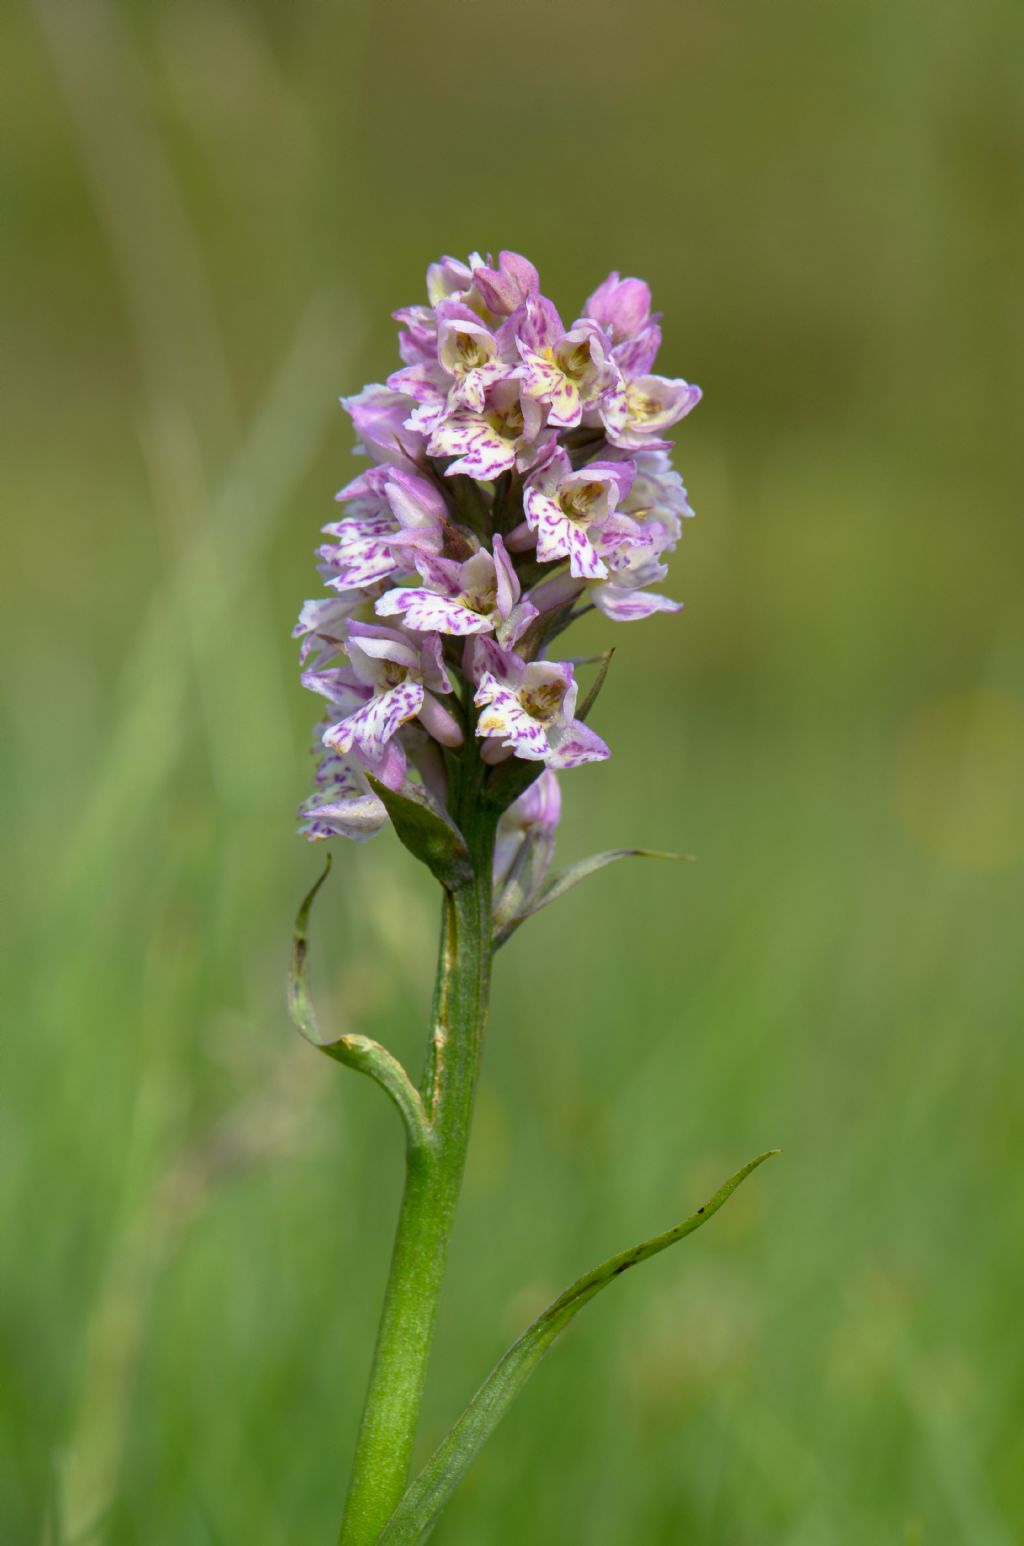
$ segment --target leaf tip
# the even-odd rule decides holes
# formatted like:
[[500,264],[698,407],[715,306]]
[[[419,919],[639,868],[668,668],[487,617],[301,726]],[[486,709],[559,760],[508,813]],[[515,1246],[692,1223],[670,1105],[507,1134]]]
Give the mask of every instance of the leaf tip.
[[296,917],[295,930],[296,946],[304,937],[305,927],[314,901],[319,891],[326,880],[332,868],[333,857],[329,849],[325,854],[325,862],[322,872],[307,892],[301,903]]
[[464,837],[447,811],[422,785],[408,784],[396,791],[372,775],[367,774],[369,784],[386,809],[399,840],[419,861],[425,864],[448,891],[455,891],[468,884],[473,878],[473,869]]

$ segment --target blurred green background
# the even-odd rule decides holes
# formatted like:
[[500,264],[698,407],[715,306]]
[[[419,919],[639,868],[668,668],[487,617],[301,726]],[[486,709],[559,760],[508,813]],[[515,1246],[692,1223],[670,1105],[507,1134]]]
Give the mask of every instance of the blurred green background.
[[[664,370],[701,382],[707,398],[680,437],[679,460],[698,512],[673,567],[685,614],[617,631],[618,657],[596,721],[615,758],[567,777],[563,857],[630,842],[695,851],[696,866],[624,868],[597,878],[519,935],[500,960],[477,1130],[436,1345],[423,1445],[437,1439],[487,1367],[535,1309],[592,1261],[677,1219],[757,1149],[784,1146],[708,1231],[608,1293],[543,1368],[441,1522],[443,1546],[877,1546],[1007,1546],[1024,1541],[1021,904],[1024,900],[1024,549],[1019,480],[1024,330],[1022,8],[989,0],[733,0],[729,3],[433,0],[26,0],[3,11],[4,627],[3,819],[10,889],[0,1217],[3,1240],[0,1538],[7,1546],[263,1546],[334,1539],[401,1181],[398,1128],[377,1091],[304,1049],[286,1025],[282,991],[292,913],[322,856],[293,837],[313,708],[297,684],[290,624],[313,583],[311,550],[354,463],[338,398],[395,366],[393,306],[419,299],[430,258],[507,245],[530,253],[567,316],[612,267],[649,277],[665,317]],[[436,900],[415,866],[389,837],[364,850],[343,848],[314,928],[321,1012],[418,1060],[432,971]],[[610,625],[595,624],[576,648],[602,647]]]

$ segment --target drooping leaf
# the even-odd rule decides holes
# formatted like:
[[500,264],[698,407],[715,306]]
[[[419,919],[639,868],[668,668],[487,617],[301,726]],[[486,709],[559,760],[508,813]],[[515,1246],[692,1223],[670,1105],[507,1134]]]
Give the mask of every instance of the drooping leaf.
[[288,982],[288,1006],[292,1023],[305,1040],[325,1055],[368,1076],[378,1083],[395,1105],[403,1121],[410,1147],[416,1149],[426,1146],[432,1139],[421,1099],[402,1064],[378,1042],[357,1034],[347,1034],[328,1042],[322,1039],[308,981],[308,921],[313,902],[331,870],[331,856],[328,852],[323,872],[302,901],[295,922]]
[[331,1043],[321,1044],[320,1050],[336,1061],[366,1075],[375,1081],[391,1099],[403,1121],[410,1148],[416,1150],[428,1148],[432,1140],[431,1128],[419,1093],[414,1086],[401,1062],[382,1045],[374,1040],[357,1034],[348,1034]]
[[423,787],[409,784],[400,792],[392,790],[369,774],[371,786],[386,808],[400,840],[413,855],[427,866],[450,893],[460,889],[473,879],[473,870],[467,846],[461,832],[436,800]]
[[288,978],[287,995],[289,1014],[295,1028],[305,1039],[318,1048],[323,1046],[315,1010],[309,990],[307,969],[308,947],[307,925],[313,902],[331,871],[332,857],[328,851],[322,873],[303,899],[296,917],[293,933],[293,941]]
[[751,1172],[779,1150],[771,1150],[758,1156],[733,1175],[702,1208],[682,1223],[660,1235],[616,1255],[578,1279],[541,1314],[504,1355],[404,1495],[379,1538],[378,1546],[417,1546],[432,1529],[444,1505],[515,1398],[553,1343],[587,1302],[626,1271],[696,1231],[716,1213]]
[[635,848],[603,852],[589,857],[554,873],[533,899],[528,907],[516,917],[504,920],[496,920],[495,946],[501,946],[530,917],[560,898],[581,881],[618,860],[630,857],[643,857],[664,860],[692,862],[695,856]]

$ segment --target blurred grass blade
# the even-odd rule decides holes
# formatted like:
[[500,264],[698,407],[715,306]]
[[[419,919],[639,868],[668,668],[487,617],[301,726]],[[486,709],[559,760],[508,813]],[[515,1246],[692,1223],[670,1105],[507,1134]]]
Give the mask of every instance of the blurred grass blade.
[[777,1150],[766,1151],[737,1171],[698,1212],[668,1231],[618,1254],[578,1279],[542,1313],[503,1356],[421,1472],[411,1484],[378,1540],[378,1546],[415,1546],[429,1533],[451,1494],[474,1461],[482,1447],[550,1347],[584,1305],[619,1275],[696,1231],[719,1210],[742,1182]]
[[534,914],[558,900],[581,881],[618,860],[629,857],[644,857],[664,860],[692,862],[696,856],[636,848],[631,848],[598,853],[556,872],[538,894],[529,908],[500,927],[495,937],[495,945],[499,946],[507,941],[519,926]]
[[398,793],[369,774],[370,786],[385,806],[400,840],[413,855],[426,865],[449,892],[459,890],[471,880],[473,873],[469,853],[463,836],[449,817],[424,789],[412,784]]
[[431,1133],[421,1099],[402,1064],[382,1044],[361,1035],[347,1034],[326,1043],[322,1038],[308,983],[308,919],[314,900],[331,870],[331,856],[328,852],[323,871],[302,901],[295,921],[292,952],[288,980],[288,1008],[293,1024],[305,1040],[332,1059],[365,1074],[376,1082],[394,1103],[403,1121],[410,1149],[422,1149],[430,1143]]

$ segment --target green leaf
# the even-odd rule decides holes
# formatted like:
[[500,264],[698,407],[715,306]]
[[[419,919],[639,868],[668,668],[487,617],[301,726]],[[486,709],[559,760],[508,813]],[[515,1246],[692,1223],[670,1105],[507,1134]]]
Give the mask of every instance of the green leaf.
[[527,909],[511,920],[500,922],[495,935],[495,947],[505,943],[527,918],[559,899],[581,881],[618,860],[629,857],[643,857],[682,862],[693,862],[695,856],[635,848],[598,853],[556,872],[539,892]]
[[430,1531],[451,1494],[543,1357],[576,1314],[616,1277],[696,1231],[720,1209],[740,1184],[765,1160],[781,1151],[771,1150],[756,1157],[735,1174],[695,1214],[668,1231],[616,1255],[578,1279],[542,1313],[504,1355],[430,1459],[406,1491],[379,1538],[377,1546],[416,1546]]
[[333,1042],[320,1045],[320,1050],[336,1061],[370,1077],[383,1089],[396,1107],[404,1123],[410,1150],[421,1151],[431,1147],[433,1134],[419,1093],[413,1085],[403,1065],[380,1043],[360,1035],[348,1034]]
[[302,901],[295,922],[288,982],[288,1006],[292,1023],[305,1040],[325,1055],[371,1077],[385,1092],[396,1106],[405,1126],[408,1144],[413,1151],[423,1149],[432,1142],[432,1134],[420,1097],[401,1063],[379,1043],[360,1035],[347,1034],[332,1041],[322,1040],[308,982],[308,920],[313,903],[331,868],[331,856],[328,852],[323,872]]
[[615,650],[613,646],[598,657],[599,668],[594,680],[577,712],[577,718],[586,721],[604,685]]
[[296,1030],[314,1046],[323,1047],[317,1017],[309,990],[307,971],[308,944],[307,925],[313,902],[329,874],[332,866],[332,856],[328,851],[322,873],[303,899],[296,917],[293,933],[293,941],[288,979],[287,996],[289,1015]]
[[385,806],[400,840],[413,855],[427,866],[449,892],[458,891],[473,878],[472,866],[467,846],[461,833],[449,816],[425,789],[417,785],[408,785],[400,792],[394,791],[369,774],[369,784]]

